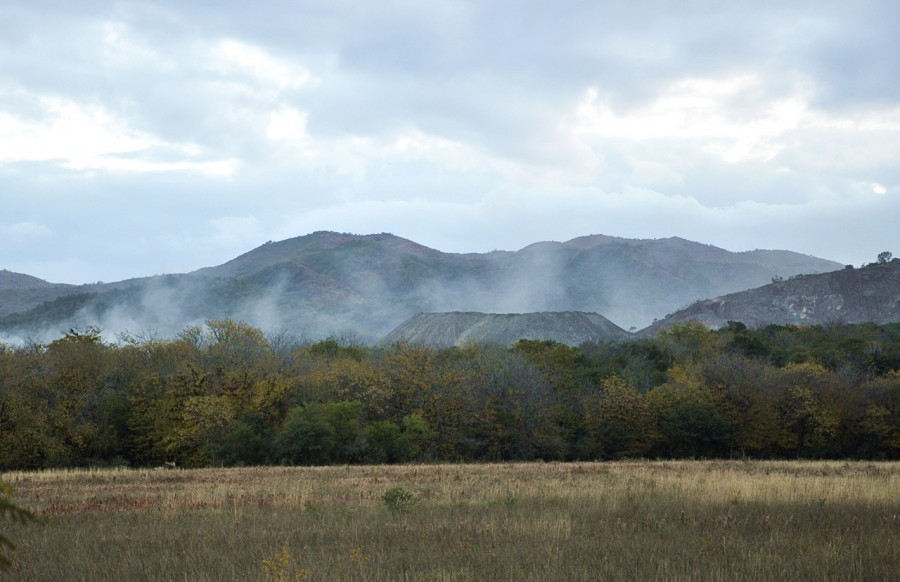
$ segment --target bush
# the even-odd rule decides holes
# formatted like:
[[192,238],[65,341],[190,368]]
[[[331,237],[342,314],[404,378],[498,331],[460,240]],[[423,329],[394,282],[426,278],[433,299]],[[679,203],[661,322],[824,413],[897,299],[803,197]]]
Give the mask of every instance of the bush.
[[382,501],[390,512],[394,515],[408,511],[414,507],[418,501],[414,494],[401,486],[396,486],[387,490],[382,496]]

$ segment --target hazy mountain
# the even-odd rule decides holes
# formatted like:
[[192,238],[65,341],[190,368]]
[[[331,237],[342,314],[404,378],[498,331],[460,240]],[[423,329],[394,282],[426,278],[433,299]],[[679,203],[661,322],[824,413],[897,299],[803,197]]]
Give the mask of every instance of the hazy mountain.
[[657,322],[641,333],[648,334],[680,322],[697,321],[714,328],[722,327],[729,321],[739,321],[751,327],[759,327],[771,324],[782,324],[879,323],[900,322],[900,259],[888,263],[871,265],[858,269],[845,269],[824,274],[800,276],[776,282],[754,289],[722,296],[698,302]]
[[286,329],[310,339],[350,331],[372,342],[418,312],[450,312],[527,313],[557,311],[597,312],[622,327],[641,327],[696,300],[760,286],[777,277],[829,271],[843,267],[837,263],[786,251],[756,251],[736,253],[682,239],[634,240],[597,235],[582,237],[566,242],[540,242],[516,251],[463,254],[444,253],[389,234],[359,235],[318,232],[309,235],[266,244],[221,265],[186,274],[158,276],[106,284],[48,287],[46,299],[32,294],[27,301],[7,295],[15,290],[0,290],[0,333],[17,337],[58,336],[62,329],[95,324],[112,333],[122,330],[153,330],[169,336],[188,325],[221,318],[239,319],[268,330]]
[[412,317],[385,336],[381,343],[388,345],[400,342],[439,348],[484,343],[495,343],[509,346],[521,339],[550,340],[574,346],[590,341],[599,342],[626,339],[630,334],[599,314],[580,312],[552,312],[517,314],[492,314],[472,312],[452,312],[448,313],[421,313]]
[[44,303],[72,293],[75,286],[50,283],[44,280],[28,275],[5,270],[0,270],[0,317],[14,313],[28,310]]
[[0,270],[0,291],[23,289],[36,289],[53,287],[53,284],[33,276],[12,272],[5,269]]

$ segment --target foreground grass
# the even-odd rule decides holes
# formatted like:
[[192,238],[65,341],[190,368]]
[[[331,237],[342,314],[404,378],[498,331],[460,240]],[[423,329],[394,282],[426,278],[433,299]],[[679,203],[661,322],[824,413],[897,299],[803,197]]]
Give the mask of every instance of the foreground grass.
[[[553,580],[895,580],[900,565],[900,463],[784,462],[630,462],[604,463],[221,469],[159,471],[108,470],[4,474],[17,491],[16,500],[42,515],[40,524],[13,528],[10,534],[19,543],[11,578],[23,580]],[[414,495],[411,504],[389,509],[382,495],[397,485]]]

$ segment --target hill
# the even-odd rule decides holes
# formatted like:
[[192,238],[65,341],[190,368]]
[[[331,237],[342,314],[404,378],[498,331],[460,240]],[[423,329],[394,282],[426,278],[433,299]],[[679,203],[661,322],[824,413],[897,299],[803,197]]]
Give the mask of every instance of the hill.
[[53,287],[53,284],[33,276],[12,272],[4,269],[0,271],[0,291],[8,290],[29,289],[36,289]]
[[510,346],[520,339],[551,340],[573,346],[589,341],[599,342],[624,339],[631,335],[599,314],[579,312],[554,312],[515,314],[492,314],[472,312],[453,312],[449,313],[420,313],[407,320],[382,339],[382,344],[406,343],[438,348],[475,344],[492,343]]
[[0,317],[19,312],[26,311],[44,303],[72,293],[76,286],[51,283],[33,276],[13,272],[3,269],[0,273]]
[[647,335],[680,322],[696,321],[713,328],[723,327],[728,321],[738,321],[750,327],[761,327],[771,324],[788,324],[875,323],[880,324],[900,321],[900,259],[888,263],[874,264],[858,269],[845,269],[824,274],[797,276],[757,288],[702,301],[676,312],[657,322],[640,333]]
[[759,286],[775,278],[840,269],[841,264],[786,251],[732,252],[679,238],[639,240],[594,235],[563,242],[540,242],[516,251],[465,254],[445,253],[390,234],[360,235],[318,232],[305,236],[265,244],[226,263],[185,274],[157,276],[114,283],[49,288],[47,296],[13,297],[0,289],[0,334],[23,336],[57,335],[68,327],[96,325],[112,333],[122,330],[154,330],[165,336],[208,319],[239,319],[268,330],[285,329],[310,340],[336,333],[351,332],[368,341],[375,341],[417,312],[453,312],[522,313],[580,311],[598,313],[624,327],[643,327],[662,315],[694,301]]

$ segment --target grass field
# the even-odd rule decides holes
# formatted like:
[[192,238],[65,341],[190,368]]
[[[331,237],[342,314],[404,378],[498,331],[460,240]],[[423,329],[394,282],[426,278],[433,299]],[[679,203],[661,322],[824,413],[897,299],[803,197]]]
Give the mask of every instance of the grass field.
[[698,461],[694,462],[652,462],[170,470],[96,470],[3,474],[3,478],[16,488],[15,500],[40,514],[40,523],[23,526],[2,524],[19,546],[9,576],[15,580],[519,580],[896,580],[900,569],[900,463]]

